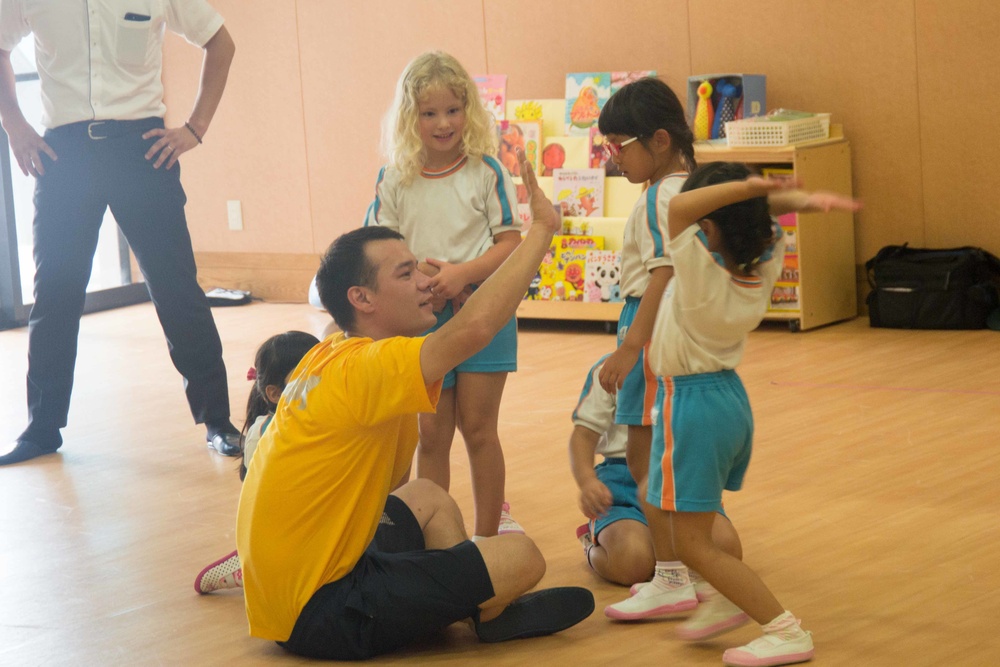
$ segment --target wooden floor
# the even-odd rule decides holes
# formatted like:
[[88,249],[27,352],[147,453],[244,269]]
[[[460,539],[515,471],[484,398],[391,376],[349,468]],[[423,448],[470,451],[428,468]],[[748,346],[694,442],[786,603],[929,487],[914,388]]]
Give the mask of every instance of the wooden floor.
[[[1000,665],[1000,336],[998,332],[913,332],[873,330],[862,319],[797,335],[773,325],[752,334],[742,372],[758,420],[755,453],[744,491],[726,497],[727,510],[741,533],[748,562],[815,635],[818,665]],[[62,454],[0,470],[0,665],[116,665],[313,664],[248,636],[240,591],[198,597],[191,586],[200,567],[234,548],[234,519],[239,488],[235,462],[210,452],[186,410],[180,379],[171,367],[151,305],[143,305],[83,318],[75,395]],[[687,645],[673,638],[674,621],[611,624],[599,610],[627,595],[624,589],[599,581],[586,567],[573,531],[581,522],[565,451],[573,407],[588,366],[615,343],[598,324],[525,324],[520,331],[520,371],[508,381],[500,420],[508,470],[507,494],[515,517],[538,542],[549,563],[543,585],[585,585],[595,593],[599,611],[580,625],[556,636],[501,645],[479,645],[465,626],[453,626],[438,639],[374,663],[601,665],[720,665],[722,650],[757,636],[750,626],[702,645]],[[250,387],[244,378],[257,344],[271,333],[294,328],[320,333],[327,318],[308,306],[260,304],[214,311],[225,344],[234,413],[240,413]],[[23,426],[27,330],[0,332],[0,439],[12,440]],[[453,494],[471,515],[467,462],[460,439],[453,450]]]

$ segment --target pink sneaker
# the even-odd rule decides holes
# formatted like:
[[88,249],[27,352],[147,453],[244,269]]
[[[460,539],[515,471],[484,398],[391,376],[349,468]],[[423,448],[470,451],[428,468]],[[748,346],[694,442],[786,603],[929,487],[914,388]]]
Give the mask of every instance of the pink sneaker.
[[[714,591],[710,584],[703,580],[693,581],[695,589],[696,596],[699,602],[706,602]],[[645,586],[652,582],[639,582],[630,586],[630,595],[634,596]]]
[[607,617],[617,620],[637,620],[659,616],[664,616],[693,611],[698,604],[693,585],[689,583],[681,587],[664,591],[657,586],[642,586],[636,594],[621,602],[606,607],[604,611]]
[[511,517],[509,503],[503,502],[498,530],[498,535],[509,534],[509,533],[524,534],[525,532],[521,526]]
[[240,559],[236,551],[233,552],[209,565],[200,572],[195,580],[194,587],[199,594],[206,594],[217,590],[243,587],[243,579]]
[[693,615],[678,627],[677,634],[681,639],[694,642],[699,641],[704,641],[739,627],[747,623],[749,618],[742,610],[720,593],[713,590],[713,594],[699,604]]
[[726,650],[723,656],[723,664],[732,667],[771,667],[809,661],[814,657],[814,646],[811,633],[801,629],[799,620],[786,610],[784,613],[763,627],[764,635],[743,646]]

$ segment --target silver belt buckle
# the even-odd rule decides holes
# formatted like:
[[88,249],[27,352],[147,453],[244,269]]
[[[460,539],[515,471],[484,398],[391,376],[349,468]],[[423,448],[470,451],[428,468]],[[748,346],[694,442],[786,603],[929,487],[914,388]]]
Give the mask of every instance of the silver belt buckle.
[[95,128],[105,124],[105,121],[96,121],[88,124],[87,129],[88,137],[93,140],[102,140],[108,138],[105,136],[95,136],[94,131]]

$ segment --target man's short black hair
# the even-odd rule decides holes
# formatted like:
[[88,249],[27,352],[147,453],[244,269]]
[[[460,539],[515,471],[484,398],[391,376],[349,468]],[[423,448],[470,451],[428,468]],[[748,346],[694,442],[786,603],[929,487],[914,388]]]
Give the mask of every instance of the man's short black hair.
[[366,247],[369,242],[390,239],[403,240],[403,236],[393,229],[379,226],[367,226],[347,232],[339,237],[329,246],[322,259],[316,278],[317,288],[321,302],[341,330],[347,331],[355,325],[355,311],[346,294],[350,288],[355,286],[374,287],[377,276],[377,267],[372,264],[366,253]]

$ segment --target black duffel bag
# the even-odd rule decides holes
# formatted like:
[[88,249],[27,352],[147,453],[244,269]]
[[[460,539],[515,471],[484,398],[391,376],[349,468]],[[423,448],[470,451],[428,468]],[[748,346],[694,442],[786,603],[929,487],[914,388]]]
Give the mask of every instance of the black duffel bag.
[[901,246],[885,246],[865,264],[871,290],[867,299],[871,327],[918,329],[980,329],[987,326],[987,318],[1000,304],[998,296],[998,279],[1000,275],[1000,260],[985,250],[973,247],[946,249],[918,249]]

